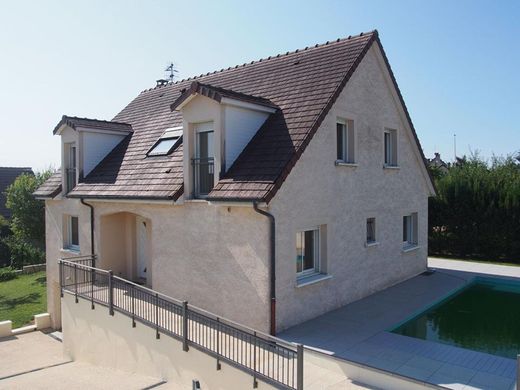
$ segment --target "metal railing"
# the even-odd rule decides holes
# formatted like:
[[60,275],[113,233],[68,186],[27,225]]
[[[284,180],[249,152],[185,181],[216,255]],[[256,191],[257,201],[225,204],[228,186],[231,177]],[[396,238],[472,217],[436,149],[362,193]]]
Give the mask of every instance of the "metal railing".
[[65,261],[66,261],[83,265],[91,267],[95,267],[95,261],[97,257],[96,255],[85,255],[81,256],[77,256],[62,258],[59,259]]
[[77,183],[76,178],[76,168],[66,168],[66,193],[69,193],[74,188]]
[[147,288],[113,275],[113,272],[91,267],[80,262],[61,259],[59,263],[61,294],[66,292],[74,295],[77,303],[79,297],[90,301],[92,309],[96,303],[108,307],[110,315],[117,311],[130,317],[132,326],[139,322],[155,329],[156,339],[163,333],[181,341],[183,350],[188,351],[190,346],[216,358],[216,370],[221,369],[221,360],[253,376],[253,387],[257,386],[258,379],[282,389],[303,389],[303,345],[293,344],[246,327],[190,305],[185,301],[179,301]]
[[214,158],[210,157],[206,158],[192,158],[193,174],[194,179],[193,182],[193,196],[196,198],[204,197],[208,195],[213,188],[214,184]]

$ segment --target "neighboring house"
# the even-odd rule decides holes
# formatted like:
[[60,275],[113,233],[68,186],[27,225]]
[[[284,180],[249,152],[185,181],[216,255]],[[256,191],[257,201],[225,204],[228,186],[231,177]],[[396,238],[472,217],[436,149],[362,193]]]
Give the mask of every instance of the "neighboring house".
[[428,163],[430,167],[434,167],[438,169],[439,169],[439,171],[443,173],[447,173],[449,169],[449,165],[441,159],[440,154],[440,153],[435,152],[434,155],[435,157],[431,159],[428,159]]
[[19,176],[23,174],[27,174],[34,175],[32,169],[27,167],[0,167],[0,216],[1,216],[7,219],[11,219],[11,211],[7,208],[6,203],[6,190]]
[[54,328],[60,326],[59,258],[96,254],[96,267],[114,270],[114,274],[142,283],[154,289],[262,331],[275,333],[421,273],[427,268],[427,235],[428,197],[434,195],[434,189],[417,136],[376,31],[235,66],[143,91],[111,121],[64,116],[53,131],[62,138],[62,174],[56,174],[34,194],[46,201],[48,300]]

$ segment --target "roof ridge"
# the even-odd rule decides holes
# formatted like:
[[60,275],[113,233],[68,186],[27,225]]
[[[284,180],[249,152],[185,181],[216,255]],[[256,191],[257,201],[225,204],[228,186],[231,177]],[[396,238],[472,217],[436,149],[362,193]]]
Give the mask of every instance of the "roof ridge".
[[306,51],[312,49],[320,48],[331,44],[360,38],[364,36],[373,34],[378,35],[377,29],[360,33],[356,35],[350,35],[346,37],[340,38],[330,41],[326,41],[325,43],[317,44],[298,49],[292,51],[288,51],[284,53],[280,53],[248,62],[213,71],[175,81],[149,88],[141,91],[140,94],[152,91],[169,86],[191,81],[195,81],[203,77],[227,71],[241,67],[246,67],[258,63],[267,61],[286,56]]
[[116,121],[112,120],[99,119],[95,118],[80,117],[76,116],[63,115],[62,118],[63,119],[67,118],[68,119],[73,119],[86,120],[93,121],[110,123],[114,123],[126,125],[130,125],[129,123]]

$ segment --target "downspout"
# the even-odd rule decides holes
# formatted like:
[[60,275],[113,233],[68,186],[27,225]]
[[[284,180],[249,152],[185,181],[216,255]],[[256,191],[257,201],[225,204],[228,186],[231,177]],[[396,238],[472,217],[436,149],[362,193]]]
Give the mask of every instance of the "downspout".
[[254,209],[256,212],[269,218],[270,224],[270,334],[274,336],[276,333],[276,286],[275,283],[276,277],[275,246],[275,217],[267,211],[262,210],[258,208],[258,202],[254,200],[253,205]]
[[94,207],[90,204],[86,203],[83,198],[80,198],[80,202],[84,205],[90,208],[90,220],[91,240],[91,247],[92,263],[92,267],[96,266],[95,261],[95,257],[94,236]]

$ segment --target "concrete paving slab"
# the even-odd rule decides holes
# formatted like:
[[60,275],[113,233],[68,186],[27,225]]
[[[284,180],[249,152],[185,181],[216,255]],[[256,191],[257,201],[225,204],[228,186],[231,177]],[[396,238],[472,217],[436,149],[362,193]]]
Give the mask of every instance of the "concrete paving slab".
[[[395,326],[466,285],[479,275],[490,275],[502,277],[520,278],[520,267],[513,267],[439,259],[429,259],[429,266],[437,270],[429,275],[420,275],[387,289],[318,317],[305,323],[282,332],[279,336],[290,341],[301,343],[317,349],[323,350],[334,356],[388,370],[420,380],[454,389],[471,388],[486,389],[491,387],[490,382],[497,383],[497,388],[513,388],[516,375],[516,361],[514,360],[434,342],[407,337],[388,332]],[[326,329],[327,336],[321,336],[322,329]]]

